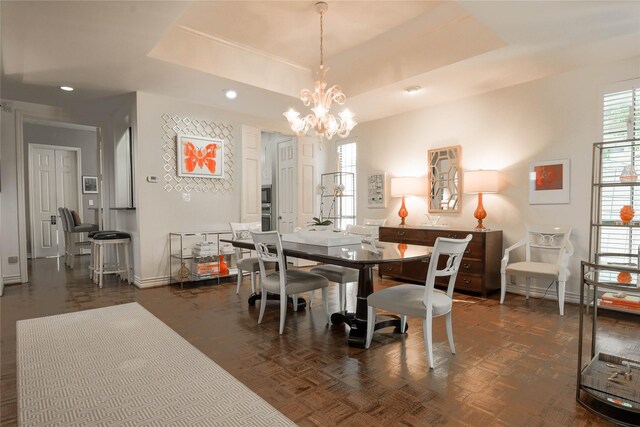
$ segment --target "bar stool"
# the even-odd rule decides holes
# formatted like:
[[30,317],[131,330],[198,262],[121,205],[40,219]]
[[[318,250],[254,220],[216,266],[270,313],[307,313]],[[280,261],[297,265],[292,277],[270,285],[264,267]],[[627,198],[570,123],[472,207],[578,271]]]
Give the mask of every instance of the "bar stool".
[[[117,231],[100,231],[92,235],[94,251],[94,266],[93,275],[94,283],[98,283],[99,287],[102,288],[104,274],[120,274],[121,278],[123,277],[121,273],[126,273],[126,281],[131,284],[129,257],[129,244],[131,241],[131,237],[129,233]],[[105,257],[105,250],[109,245],[113,245],[116,253],[116,263],[108,269],[105,265],[104,259]],[[119,251],[122,246],[124,253],[124,267],[121,265]]]
[[97,263],[97,256],[98,248],[93,239],[94,235],[98,233],[116,233],[116,230],[95,230],[97,231],[92,231],[88,233],[88,238],[91,245],[91,255],[89,267],[90,274],[90,278],[92,282],[97,283],[97,276],[94,275],[95,271],[95,266]]

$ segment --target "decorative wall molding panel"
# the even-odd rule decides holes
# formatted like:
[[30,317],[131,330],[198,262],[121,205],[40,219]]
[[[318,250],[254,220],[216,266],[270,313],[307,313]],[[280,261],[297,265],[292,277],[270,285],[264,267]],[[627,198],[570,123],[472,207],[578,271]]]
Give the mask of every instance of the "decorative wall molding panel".
[[[234,179],[234,148],[233,125],[203,120],[193,120],[188,117],[174,116],[165,113],[162,117],[164,123],[162,127],[164,132],[163,137],[164,181],[164,189],[168,192],[174,191],[181,193],[199,192],[224,193],[233,191]],[[177,170],[176,134],[182,134],[222,139],[226,143],[224,164],[225,178],[219,179],[187,177],[178,177]]]

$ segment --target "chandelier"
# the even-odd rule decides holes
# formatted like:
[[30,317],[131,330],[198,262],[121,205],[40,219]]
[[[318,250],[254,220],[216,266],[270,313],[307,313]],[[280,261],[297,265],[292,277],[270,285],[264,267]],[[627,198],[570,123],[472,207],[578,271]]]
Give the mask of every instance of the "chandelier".
[[323,15],[328,9],[328,4],[324,2],[319,2],[314,5],[320,16],[320,65],[313,91],[305,88],[301,91],[300,98],[304,105],[308,107],[312,105],[311,112],[304,117],[300,117],[300,113],[292,109],[283,114],[287,119],[292,130],[299,136],[305,135],[309,129],[313,128],[318,136],[325,137],[330,141],[335,134],[343,138],[348,136],[350,132],[357,123],[353,119],[354,115],[347,109],[339,113],[337,118],[330,111],[333,102],[342,105],[346,100],[346,96],[337,84],[327,89],[327,84],[325,76],[329,68],[324,66],[323,61]]

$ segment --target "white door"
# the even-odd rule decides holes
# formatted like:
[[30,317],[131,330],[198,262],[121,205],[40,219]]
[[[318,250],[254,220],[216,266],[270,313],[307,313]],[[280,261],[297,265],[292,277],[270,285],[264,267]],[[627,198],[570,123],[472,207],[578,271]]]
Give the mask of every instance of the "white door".
[[297,143],[297,167],[298,171],[297,200],[297,212],[298,226],[302,227],[312,222],[312,218],[318,215],[315,209],[316,195],[316,156],[316,143],[317,139],[310,137],[299,137]]
[[295,139],[283,141],[278,143],[277,149],[278,157],[278,177],[277,190],[278,201],[277,205],[278,213],[278,231],[281,233],[292,233],[297,224],[297,149]]
[[242,164],[241,168],[242,172],[241,193],[242,197],[241,208],[241,222],[261,222],[261,133],[259,129],[247,126],[242,126],[241,134],[242,144]]
[[58,207],[66,207],[79,213],[79,165],[78,157],[79,149],[60,149],[42,146],[30,145],[31,168],[30,191],[31,195],[32,253],[32,258],[60,256],[64,253],[64,240],[62,222],[58,215]]
[[57,223],[56,182],[56,163],[55,150],[43,148],[33,148],[31,158],[31,193],[32,237],[32,258],[58,256],[58,242],[57,233],[58,227],[52,223]]

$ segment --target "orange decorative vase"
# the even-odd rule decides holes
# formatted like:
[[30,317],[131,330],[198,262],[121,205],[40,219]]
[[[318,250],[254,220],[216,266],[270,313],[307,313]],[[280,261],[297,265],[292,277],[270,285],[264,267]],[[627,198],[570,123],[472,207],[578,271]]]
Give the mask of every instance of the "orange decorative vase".
[[633,219],[635,214],[635,212],[631,205],[625,205],[621,208],[620,213],[620,217],[623,223],[626,224],[630,223]]
[[221,276],[225,276],[229,274],[229,270],[227,265],[224,260],[224,255],[220,255],[219,258],[220,262],[219,263],[219,273]]
[[620,272],[617,276],[617,282],[619,283],[626,284],[630,284],[632,280],[632,277],[630,273],[628,272]]

